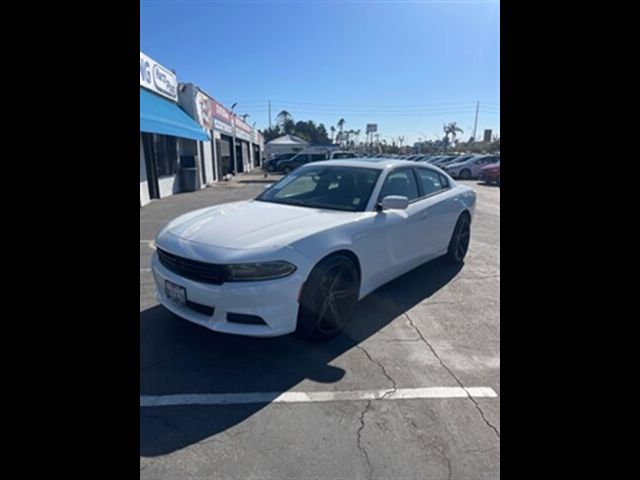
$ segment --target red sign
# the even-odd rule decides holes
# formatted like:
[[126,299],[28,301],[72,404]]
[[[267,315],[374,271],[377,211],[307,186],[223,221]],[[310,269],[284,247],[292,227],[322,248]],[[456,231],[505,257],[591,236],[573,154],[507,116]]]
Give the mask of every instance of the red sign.
[[213,116],[227,123],[231,123],[231,119],[232,115],[230,111],[216,101],[211,99]]
[[251,127],[238,117],[236,117],[235,120],[235,126],[240,129],[250,134],[252,130]]

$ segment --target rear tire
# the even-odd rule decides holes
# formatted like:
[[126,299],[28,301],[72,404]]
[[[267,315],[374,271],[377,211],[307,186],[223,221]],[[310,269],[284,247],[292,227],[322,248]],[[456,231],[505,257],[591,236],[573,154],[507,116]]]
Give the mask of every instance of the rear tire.
[[471,175],[470,171],[467,169],[465,169],[460,172],[460,178],[466,180],[470,179]]
[[345,255],[337,254],[324,259],[315,266],[305,283],[301,298],[297,324],[296,334],[303,338],[316,341],[331,338],[340,332],[349,321],[358,298],[360,282],[358,270],[352,259]]
[[470,239],[470,218],[469,214],[465,212],[458,219],[451,238],[446,256],[446,260],[450,263],[456,265],[462,264],[468,250]]
[[292,169],[290,168],[292,167],[286,166],[282,170],[285,175],[286,175],[290,173]]

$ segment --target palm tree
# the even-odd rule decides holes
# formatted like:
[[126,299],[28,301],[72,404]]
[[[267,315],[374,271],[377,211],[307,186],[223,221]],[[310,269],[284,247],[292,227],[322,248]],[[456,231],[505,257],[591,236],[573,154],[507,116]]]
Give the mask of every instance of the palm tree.
[[443,130],[445,134],[444,143],[444,150],[445,154],[449,143],[449,135],[451,135],[452,139],[456,138],[458,132],[463,134],[463,130],[459,127],[458,127],[456,122],[452,122],[443,126]]
[[293,117],[288,111],[284,110],[279,113],[278,113],[276,117],[277,123],[282,130],[286,132],[286,126],[290,123],[288,122],[293,122]]
[[331,135],[331,140],[332,144],[334,142],[334,138],[335,130],[336,130],[334,126],[332,126],[330,127]]
[[343,132],[344,126],[346,122],[342,117],[337,123],[338,128],[340,133],[339,134],[341,142],[343,137]]
[[357,131],[356,129],[354,133],[356,137],[356,144],[359,144],[359,137],[361,133],[361,131],[359,128]]

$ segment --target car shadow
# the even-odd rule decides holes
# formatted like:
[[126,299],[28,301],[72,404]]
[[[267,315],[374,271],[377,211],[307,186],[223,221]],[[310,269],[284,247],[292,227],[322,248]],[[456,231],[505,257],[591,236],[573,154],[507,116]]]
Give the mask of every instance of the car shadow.
[[[443,259],[438,259],[419,267],[373,292],[357,305],[352,320],[341,334],[326,342],[313,343],[302,340],[293,335],[273,338],[253,338],[216,333],[177,317],[161,306],[155,306],[140,313],[140,394],[145,396],[196,393],[286,392],[305,379],[328,384],[338,382],[345,374],[345,370],[329,365],[332,361],[374,334],[415,305],[428,298],[452,280],[462,267],[446,264]],[[238,424],[265,407],[269,403],[235,405],[148,407],[140,407],[140,455],[146,457],[164,455],[193,444],[201,442]]]

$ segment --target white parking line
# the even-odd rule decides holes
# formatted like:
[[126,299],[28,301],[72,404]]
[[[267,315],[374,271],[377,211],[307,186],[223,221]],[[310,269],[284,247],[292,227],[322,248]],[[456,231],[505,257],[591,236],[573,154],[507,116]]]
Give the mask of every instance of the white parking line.
[[156,249],[155,245],[154,240],[140,240],[140,243],[143,244],[147,244],[148,247],[154,250]]
[[470,396],[475,398],[484,397],[496,398],[498,394],[490,387],[469,387],[465,389],[461,387],[427,387],[425,388],[387,389],[354,391],[282,392],[225,393],[209,394],[179,394],[154,396],[140,395],[140,407],[154,407],[196,405],[225,405],[271,403],[298,403],[350,401],[385,400],[430,399],[465,398]]

